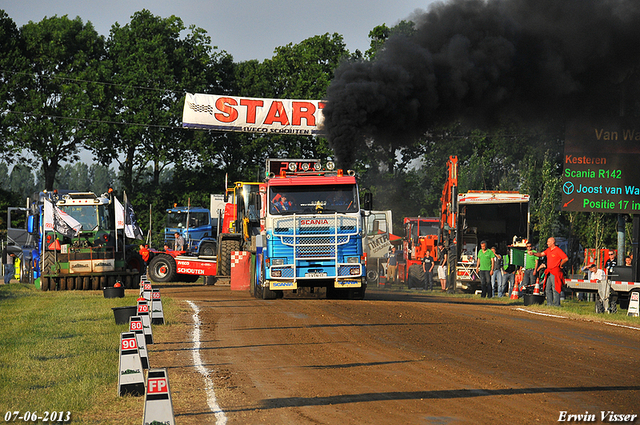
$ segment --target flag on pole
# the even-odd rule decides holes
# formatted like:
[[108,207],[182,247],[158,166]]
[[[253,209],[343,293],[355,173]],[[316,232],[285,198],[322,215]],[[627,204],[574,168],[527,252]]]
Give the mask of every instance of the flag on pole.
[[132,239],[138,239],[143,240],[144,236],[137,222],[134,211],[131,204],[128,201],[127,196],[125,191],[124,196],[125,220],[125,235]]
[[65,212],[60,209],[49,200],[45,198],[44,203],[45,214],[44,212],[45,224],[44,222],[45,231],[49,230],[53,230],[70,238],[76,236],[82,228],[81,223],[76,220]]
[[115,205],[114,203],[115,217],[115,221],[116,229],[125,229],[125,211],[124,207],[117,198],[118,197],[114,197]]

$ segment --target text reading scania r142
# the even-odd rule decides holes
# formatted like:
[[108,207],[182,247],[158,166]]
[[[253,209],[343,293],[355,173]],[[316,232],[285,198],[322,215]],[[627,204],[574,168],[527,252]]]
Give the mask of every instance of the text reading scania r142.
[[360,209],[357,183],[353,172],[344,173],[340,170],[334,170],[332,162],[323,167],[317,160],[279,160],[269,159],[267,163],[267,178],[265,182],[265,224],[256,245],[256,266],[255,295],[265,299],[283,296],[286,291],[297,291],[302,288],[310,288],[311,292],[324,287],[328,298],[364,298],[366,287],[363,247],[363,216]]

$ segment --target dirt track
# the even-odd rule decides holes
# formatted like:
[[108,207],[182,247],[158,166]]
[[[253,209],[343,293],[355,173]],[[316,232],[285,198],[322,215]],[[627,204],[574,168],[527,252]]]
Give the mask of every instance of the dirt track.
[[[228,286],[207,286],[161,287],[163,297],[193,301],[201,310],[201,357],[214,382],[215,397],[230,424],[344,424],[557,423],[562,410],[570,414],[596,414],[596,423],[601,423],[601,410],[640,415],[640,331],[591,322],[534,315],[506,305],[472,300],[430,296],[425,292],[400,293],[369,290],[364,301],[308,299],[255,300],[246,292],[230,291]],[[178,331],[171,339],[154,344],[154,367],[169,367],[176,421],[181,424],[217,423],[208,405],[202,377],[194,371],[190,336]],[[192,324],[191,307],[184,302],[185,314],[177,320]]]

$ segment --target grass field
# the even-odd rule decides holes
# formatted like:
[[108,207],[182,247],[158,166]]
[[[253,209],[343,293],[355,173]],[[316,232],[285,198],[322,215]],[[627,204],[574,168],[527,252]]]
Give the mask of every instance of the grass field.
[[[104,298],[101,291],[76,291],[42,292],[20,284],[11,284],[0,287],[0,381],[0,421],[8,411],[31,412],[37,411],[41,417],[45,411],[71,412],[72,423],[107,423],[95,418],[105,417],[99,411],[127,411],[139,404],[139,414],[130,422],[123,418],[116,423],[140,423],[144,406],[142,397],[118,397],[117,392],[118,362],[120,333],[128,330],[128,325],[116,325],[112,308],[136,304],[137,291],[129,290],[124,298]],[[173,307],[171,301],[163,299],[163,308],[166,317]],[[162,327],[155,326],[154,333],[162,332]]]

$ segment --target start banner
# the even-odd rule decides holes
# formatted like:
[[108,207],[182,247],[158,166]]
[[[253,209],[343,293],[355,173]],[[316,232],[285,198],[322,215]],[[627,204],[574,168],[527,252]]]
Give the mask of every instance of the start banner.
[[298,100],[268,99],[187,93],[183,111],[183,127],[227,131],[305,135],[312,135],[322,133],[323,116],[322,111],[326,102],[315,100]]

